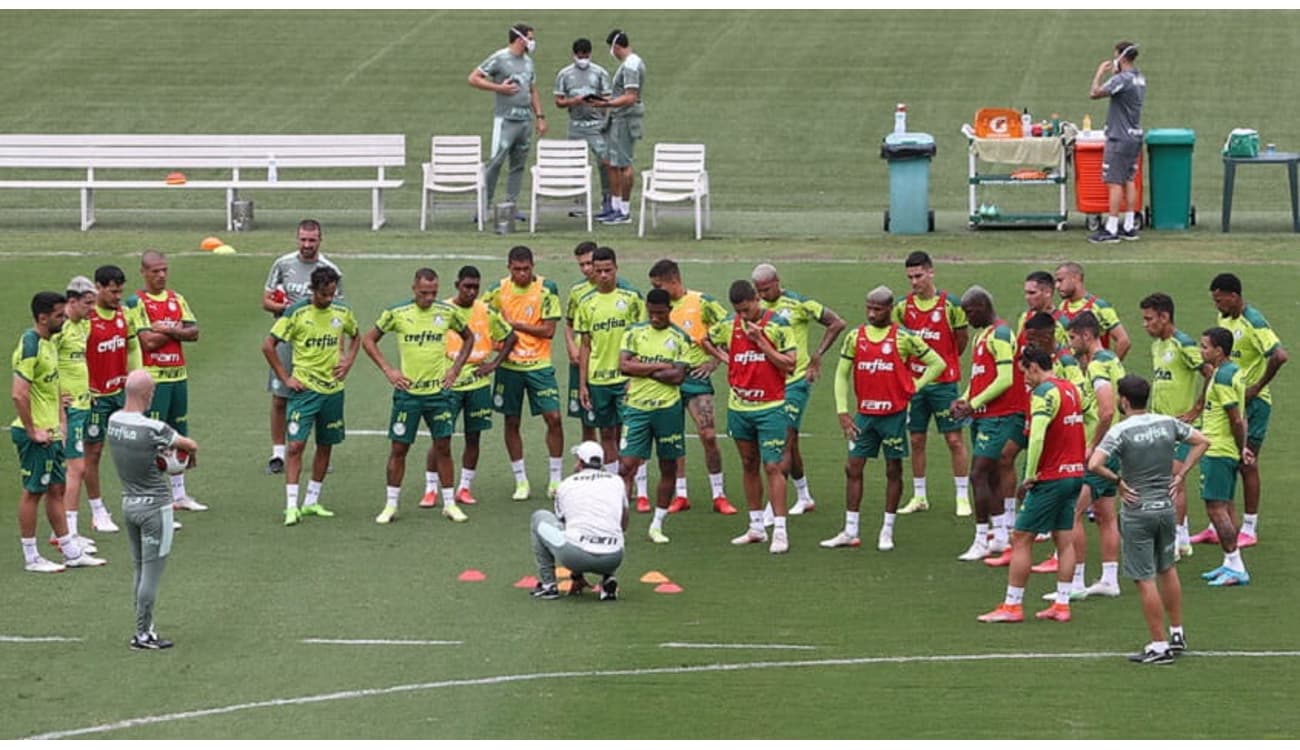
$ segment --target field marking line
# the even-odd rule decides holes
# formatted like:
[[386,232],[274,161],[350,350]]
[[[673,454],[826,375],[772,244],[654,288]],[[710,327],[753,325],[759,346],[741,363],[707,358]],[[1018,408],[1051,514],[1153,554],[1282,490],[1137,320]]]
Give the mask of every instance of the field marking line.
[[709,643],[666,642],[658,644],[660,648],[695,649],[722,649],[755,650],[761,649],[772,650],[816,650],[817,646],[807,645],[785,644],[763,644]]
[[[1006,653],[835,658],[803,661],[767,661],[633,669],[547,672],[456,679],[345,691],[233,704],[225,706],[145,716],[87,727],[49,732],[24,738],[36,740],[60,739],[116,731],[138,727],[223,715],[254,709],[315,704],[439,689],[497,685],[545,680],[630,677],[745,671],[764,669],[849,666],[881,664],[977,662],[984,661],[1089,660],[1126,657],[1129,652],[1082,652],[1078,653]],[[1191,653],[1181,657],[1256,658],[1300,657],[1300,651],[1216,651]]]
[[26,636],[0,635],[0,643],[51,643],[82,642],[83,638],[73,637],[51,636]]
[[440,15],[435,13],[427,16],[424,20],[412,27],[399,37],[393,40],[351,70],[335,88],[336,91],[346,87],[354,81],[358,75],[385,56],[396,47],[404,43],[412,36],[426,27]]
[[[389,434],[387,430],[358,429],[349,429],[344,432],[347,436],[370,437],[381,436],[385,437]],[[698,434],[692,433],[686,433],[685,437],[689,439],[699,439]],[[720,440],[727,440],[731,439],[729,435],[723,434],[719,434],[715,437]],[[813,437],[814,433],[806,433],[800,432],[799,437]],[[463,437],[464,433],[460,432],[453,432],[452,437]]]
[[386,646],[390,645],[405,646],[425,646],[429,645],[442,646],[458,646],[463,645],[464,641],[456,640],[410,640],[388,639],[340,639],[306,638],[299,643],[315,645],[377,645]]

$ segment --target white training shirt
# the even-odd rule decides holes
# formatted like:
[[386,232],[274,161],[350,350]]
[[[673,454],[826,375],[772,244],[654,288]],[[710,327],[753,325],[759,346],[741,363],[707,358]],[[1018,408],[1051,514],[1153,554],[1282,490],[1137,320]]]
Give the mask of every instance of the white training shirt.
[[607,554],[622,550],[624,542],[621,520],[627,504],[625,482],[617,475],[594,469],[585,469],[565,479],[559,486],[555,500],[555,512],[565,523],[564,531],[567,542],[591,554]]

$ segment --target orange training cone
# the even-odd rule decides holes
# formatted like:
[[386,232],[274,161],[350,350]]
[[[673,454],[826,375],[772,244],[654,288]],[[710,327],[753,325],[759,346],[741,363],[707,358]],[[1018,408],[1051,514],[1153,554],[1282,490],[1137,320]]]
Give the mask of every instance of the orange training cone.
[[532,589],[537,585],[538,579],[533,576],[524,576],[513,584],[513,588],[526,589]]
[[658,571],[649,571],[640,578],[640,582],[648,584],[660,584],[670,582],[670,579],[662,573]]
[[675,594],[680,593],[684,590],[675,583],[667,582],[659,585],[654,589],[655,593],[666,594]]
[[478,582],[485,581],[487,577],[483,572],[476,569],[467,569],[458,576],[458,580],[462,582]]
[[200,249],[206,251],[211,251],[225,243],[221,239],[214,236],[210,236],[203,239],[200,244]]

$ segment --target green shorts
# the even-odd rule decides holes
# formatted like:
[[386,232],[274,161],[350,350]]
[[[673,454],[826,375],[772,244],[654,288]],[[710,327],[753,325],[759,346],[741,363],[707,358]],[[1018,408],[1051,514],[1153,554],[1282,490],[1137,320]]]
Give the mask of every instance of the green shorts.
[[109,396],[92,396],[92,401],[90,419],[86,429],[84,442],[88,444],[102,443],[105,439],[108,420],[111,414],[123,408],[125,404],[124,390]]
[[308,390],[295,392],[289,399],[287,405],[287,438],[289,442],[305,442],[315,426],[317,445],[336,445],[345,439],[344,407],[344,391],[331,394],[323,394]]
[[157,383],[152,401],[146,416],[166,423],[182,436],[188,436],[188,380]]
[[623,402],[626,390],[626,382],[613,385],[589,385],[588,390],[592,409],[583,412],[583,424],[588,427],[601,428],[618,427],[622,422]]
[[641,139],[643,135],[643,117],[639,116],[611,117],[610,125],[606,138],[608,163],[615,167],[632,167],[634,156],[635,142]]
[[714,395],[715,393],[711,379],[703,379],[693,378],[688,375],[681,385],[680,390],[681,396],[684,402],[689,403],[690,400],[698,396],[705,395]]
[[973,455],[977,457],[997,460],[1001,458],[1002,452],[1007,442],[1014,441],[1023,446],[1027,441],[1024,435],[1025,420],[1022,413],[1002,416],[977,418],[972,421],[972,433]]
[[583,415],[583,411],[580,400],[580,369],[578,365],[570,363],[569,368],[567,395],[567,416],[574,418],[581,419]]
[[1123,572],[1125,577],[1137,581],[1149,580],[1173,566],[1175,562],[1176,522],[1172,501],[1165,510],[1122,511],[1119,515],[1119,526],[1122,548]]
[[92,411],[85,409],[70,408],[66,410],[67,430],[64,447],[64,460],[72,460],[84,458],[84,442]]
[[849,443],[848,455],[852,457],[873,459],[878,456],[883,446],[885,460],[901,460],[909,455],[910,445],[906,430],[908,415],[906,410],[887,415],[866,415],[859,413],[854,415],[854,423],[858,430],[857,438]]
[[1239,461],[1233,458],[1204,456],[1199,463],[1201,476],[1200,487],[1201,496],[1204,501],[1233,502]]
[[1067,531],[1073,529],[1075,505],[1082,485],[1081,477],[1038,481],[1027,494],[1022,506],[1016,515],[1015,526],[1016,531],[1040,533],[1050,533],[1054,531]]
[[729,408],[727,420],[728,435],[734,440],[753,442],[759,445],[762,462],[766,464],[776,464],[781,462],[785,451],[788,422],[782,405],[778,404],[768,408],[754,411],[740,411]]
[[1267,432],[1271,414],[1271,404],[1258,397],[1247,402],[1246,408],[1247,428],[1247,445],[1254,451],[1258,451],[1265,439]]
[[399,390],[394,390],[388,435],[390,441],[410,445],[416,440],[421,420],[428,426],[431,436],[435,439],[450,438],[453,431],[453,417],[450,407],[450,400],[444,391],[435,394],[415,395]]
[[926,433],[932,417],[939,432],[944,433],[960,430],[964,426],[962,421],[951,419],[950,406],[958,397],[957,383],[932,383],[914,394],[910,402],[908,426],[909,433]]
[[797,432],[801,428],[802,419],[810,398],[810,388],[806,378],[785,384],[785,401],[784,410],[789,428]]
[[659,460],[674,460],[685,455],[684,433],[685,429],[685,413],[683,405],[680,401],[672,406],[646,411],[626,406],[623,411],[622,435],[619,447],[619,456],[630,456],[645,460],[651,457],[652,446]]
[[456,420],[463,414],[463,433],[475,433],[489,430],[492,426],[492,401],[491,388],[486,384],[478,388],[470,390],[452,390],[446,392],[450,417],[450,427],[454,430]]
[[62,486],[65,482],[65,468],[62,440],[55,440],[43,445],[32,442],[23,428],[11,427],[11,437],[17,449],[23,489],[33,494],[41,494],[47,492],[51,486]]
[[493,406],[496,411],[508,416],[522,416],[524,395],[527,394],[531,414],[535,416],[543,413],[558,412],[560,407],[558,385],[553,367],[548,366],[540,369],[524,371],[508,369],[502,366],[496,370],[493,391]]
[[[1091,472],[1086,472],[1084,479],[1084,485],[1090,488],[1092,499],[1113,498],[1118,495],[1118,484]],[[1121,466],[1117,455],[1111,453],[1104,466],[1114,472],[1118,472]]]
[[1174,460],[1181,463],[1185,463],[1190,453],[1190,444],[1183,442],[1181,442],[1176,445],[1174,453]]

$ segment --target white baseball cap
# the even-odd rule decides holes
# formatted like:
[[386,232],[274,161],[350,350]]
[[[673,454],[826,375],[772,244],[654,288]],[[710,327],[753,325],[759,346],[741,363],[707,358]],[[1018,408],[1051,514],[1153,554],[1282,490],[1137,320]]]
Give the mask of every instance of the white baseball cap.
[[575,446],[571,449],[571,453],[585,466],[594,466],[598,467],[604,463],[604,454],[603,449],[599,443],[592,441],[584,441]]
[[96,288],[93,282],[88,278],[84,276],[74,276],[67,284],[66,291],[74,292],[80,294],[95,292]]

